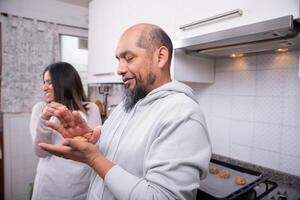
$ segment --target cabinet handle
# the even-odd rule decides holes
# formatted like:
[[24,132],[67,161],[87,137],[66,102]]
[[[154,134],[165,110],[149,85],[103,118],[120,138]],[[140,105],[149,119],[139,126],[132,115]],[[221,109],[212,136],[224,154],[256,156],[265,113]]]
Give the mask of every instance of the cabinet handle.
[[112,72],[108,72],[106,73],[102,73],[92,74],[95,76],[101,76],[114,75],[114,73]]
[[223,13],[210,17],[200,20],[196,21],[186,24],[180,26],[179,29],[184,30],[190,29],[194,27],[193,26],[199,25],[205,23],[222,18],[237,14],[239,15],[243,15],[243,11],[240,9],[237,9]]

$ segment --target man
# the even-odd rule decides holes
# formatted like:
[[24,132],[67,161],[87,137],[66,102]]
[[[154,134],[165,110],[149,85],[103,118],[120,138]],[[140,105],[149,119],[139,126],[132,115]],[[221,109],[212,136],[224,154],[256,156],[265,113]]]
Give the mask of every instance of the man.
[[207,132],[205,121],[196,99],[189,87],[176,81],[171,81],[170,72],[170,66],[172,54],[172,43],[167,34],[159,27],[149,24],[138,24],[125,31],[120,40],[116,52],[116,57],[119,61],[118,72],[121,76],[126,87],[126,97],[116,108],[101,128],[101,136],[96,146],[92,144],[99,135],[99,128],[91,130],[76,112],[71,113],[63,107],[53,107],[55,115],[60,119],[63,125],[48,123],[49,126],[57,130],[65,137],[72,137],[78,135],[84,135],[90,142],[80,142],[73,139],[65,139],[62,145],[39,144],[41,148],[61,157],[83,162],[93,168],[95,172],[89,189],[88,199],[94,200],[99,199],[104,200],[123,199],[138,200],[157,199],[161,200],[168,199],[176,200],[180,199],[189,200],[196,199],[197,188],[199,188],[200,179],[205,177],[211,154],[211,149]]

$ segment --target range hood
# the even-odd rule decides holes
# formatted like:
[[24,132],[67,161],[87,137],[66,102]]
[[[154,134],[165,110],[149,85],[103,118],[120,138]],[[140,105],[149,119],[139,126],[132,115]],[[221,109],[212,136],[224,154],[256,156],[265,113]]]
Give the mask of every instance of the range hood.
[[193,54],[201,56],[216,57],[227,57],[233,54],[237,55],[240,54],[250,54],[268,51],[273,51],[277,49],[286,49],[293,50],[300,49],[300,43],[299,24],[300,20],[298,19],[294,20],[292,15],[286,16],[257,23],[246,25],[239,27],[192,37],[177,41],[174,42],[174,49],[182,49],[188,54]]

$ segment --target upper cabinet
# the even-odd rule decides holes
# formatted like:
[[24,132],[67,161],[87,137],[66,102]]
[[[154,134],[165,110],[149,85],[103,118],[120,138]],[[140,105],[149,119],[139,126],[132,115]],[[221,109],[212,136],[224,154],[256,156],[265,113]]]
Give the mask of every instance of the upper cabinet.
[[121,77],[116,74],[118,63],[115,57],[116,47],[121,35],[126,29],[135,24],[144,22],[156,24],[162,27],[173,39],[174,35],[174,12],[173,8],[169,6],[173,4],[171,0],[160,1],[156,0],[148,1],[133,0],[129,1],[120,1],[114,0],[110,1],[100,0],[94,0],[90,3],[89,12],[89,68],[88,77],[89,83],[98,83],[121,82]]
[[[281,0],[277,1],[271,0],[229,0],[225,1],[213,0],[202,1],[196,0],[166,0],[162,1],[156,0],[149,1],[133,0],[128,1],[120,0],[113,0],[109,1],[101,0],[94,0],[90,3],[89,10],[89,56],[88,83],[98,83],[121,82],[121,77],[116,74],[118,63],[115,57],[115,51],[121,35],[125,29],[137,23],[153,23],[162,27],[169,35],[173,41],[179,40],[193,36],[205,34],[272,19],[292,14],[295,18],[299,18],[299,0]],[[214,80],[214,60],[205,58],[194,58],[180,50],[175,52],[173,62],[171,68],[172,77],[180,81],[187,81],[212,83]],[[189,29],[179,29],[182,26],[196,21],[204,21],[199,25],[193,26]]]
[[[229,0],[225,1],[213,0],[206,1],[188,0],[178,0],[176,5],[175,26],[175,40],[181,39],[227,29],[258,22],[288,15],[292,15],[296,18],[299,18],[299,0],[280,0],[275,2],[272,0]],[[179,27],[198,21],[202,22],[198,25],[192,26],[186,29],[183,29]]]
[[90,3],[89,8],[89,51],[88,74],[88,83],[94,83],[121,82],[121,78],[116,75],[117,63],[115,57],[115,52],[116,46],[122,31],[125,27],[126,21],[120,14],[122,10],[117,1],[111,1],[95,0]]

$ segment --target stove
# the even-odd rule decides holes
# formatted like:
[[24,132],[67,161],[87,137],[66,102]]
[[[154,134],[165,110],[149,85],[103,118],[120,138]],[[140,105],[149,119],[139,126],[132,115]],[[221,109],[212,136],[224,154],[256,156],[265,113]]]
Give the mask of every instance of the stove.
[[290,185],[278,184],[278,187],[273,191],[266,196],[263,200],[300,200],[300,189],[299,185],[298,187]]
[[207,178],[200,183],[200,188],[197,195],[197,200],[260,200],[267,196],[271,192],[277,187],[277,183],[269,180],[270,177],[266,175],[259,172],[231,164],[217,160],[211,158],[211,165],[216,165],[218,168],[230,170],[230,174],[234,175],[229,179],[233,179],[233,176],[242,175],[242,176],[247,177],[247,184],[243,186],[238,186],[233,184],[231,180],[222,180],[218,178],[218,175],[209,174]]
[[[265,181],[251,189],[250,190],[232,197],[218,198],[210,195],[203,191],[199,190],[197,196],[197,200],[228,200],[226,199],[235,200],[286,200],[283,198],[270,198],[270,195],[267,194],[271,193],[277,186],[278,185],[274,182],[267,180],[265,180]],[[286,191],[285,193],[280,194],[280,196],[282,196],[286,195]],[[293,200],[299,200],[297,199],[290,199]]]

